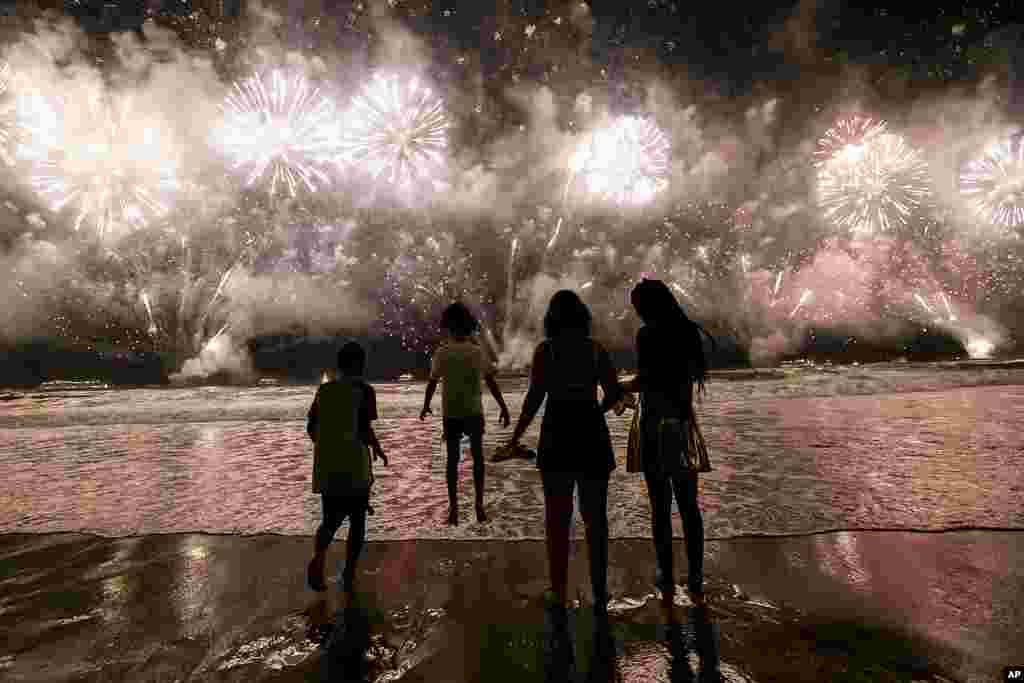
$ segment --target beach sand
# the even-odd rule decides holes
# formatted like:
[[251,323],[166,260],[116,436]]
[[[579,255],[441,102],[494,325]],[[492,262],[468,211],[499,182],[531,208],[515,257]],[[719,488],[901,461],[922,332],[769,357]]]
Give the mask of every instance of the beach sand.
[[[583,598],[568,616],[573,656],[561,654],[541,598],[548,579],[542,541],[433,541],[369,542],[360,562],[355,595],[343,595],[333,581],[323,599],[303,585],[312,539],[302,537],[175,534],[112,539],[80,534],[0,535],[0,680],[15,681],[222,681],[363,680],[354,671],[362,666],[367,680],[432,682],[565,680],[885,681],[997,680],[1003,666],[1024,663],[1024,532],[970,531],[927,533],[878,531],[708,541],[706,549],[707,609],[695,610],[680,588],[669,607],[659,600],[652,586],[654,559],[649,539],[611,541],[609,579],[614,653],[594,647],[585,541],[577,540],[570,570],[570,592]],[[343,561],[345,526],[327,559],[329,569]],[[680,541],[676,549],[678,579],[686,575],[685,553]]]

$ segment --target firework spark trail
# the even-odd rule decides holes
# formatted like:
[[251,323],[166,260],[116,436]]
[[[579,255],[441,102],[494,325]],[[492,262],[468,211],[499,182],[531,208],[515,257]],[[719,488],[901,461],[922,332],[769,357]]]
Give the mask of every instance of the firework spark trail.
[[798,302],[791,312],[788,316],[791,320],[799,310],[801,308],[808,302],[813,295],[813,292],[809,289],[804,289]]
[[554,246],[556,242],[560,232],[563,221],[563,217],[559,217],[554,230],[552,236],[546,246],[546,252],[550,252],[550,251]]
[[957,316],[954,313],[951,307],[951,303],[949,298],[944,292],[939,294],[944,304],[948,314],[950,322],[954,322],[957,320]]
[[353,102],[344,118],[338,162],[345,166],[365,168],[374,179],[384,177],[389,182],[404,187],[416,181],[437,180],[443,169],[448,142],[447,133],[450,124],[441,99],[415,77],[407,80],[397,75],[387,76],[377,73]]
[[154,336],[157,334],[158,330],[153,314],[150,299],[147,291],[142,291],[141,298],[148,316],[149,324],[147,332],[150,336]]
[[818,196],[825,217],[840,228],[862,233],[876,233],[890,230],[907,223],[909,218],[930,196],[927,166],[918,151],[911,148],[903,137],[886,131],[886,124],[861,116],[852,116],[841,120],[820,139],[815,154],[815,165],[818,170]]
[[1024,226],[1024,145],[1018,137],[990,145],[981,158],[968,163],[960,176],[960,187],[962,195],[977,215],[993,224],[1008,227]]
[[580,290],[586,290],[593,286],[593,281],[587,281],[580,286]]
[[503,338],[508,340],[511,330],[510,326],[511,322],[508,313],[511,309],[515,294],[515,276],[514,271],[515,259],[518,248],[518,236],[511,240],[510,250],[507,268],[506,281],[505,304],[505,323],[503,333]]
[[927,303],[927,302],[919,293],[915,293],[914,296],[915,298],[925,311],[934,316],[936,313],[933,307]]
[[17,102],[7,95],[11,85],[11,72],[10,65],[5,62],[0,67],[0,97],[3,101],[0,105],[0,157],[9,167],[15,163],[11,148],[18,135],[19,127],[17,112]]
[[137,228],[145,226],[150,217],[162,217],[169,212],[168,199],[178,188],[173,151],[168,149],[157,126],[150,122],[134,120],[131,115],[132,100],[128,97],[115,101],[93,93],[82,108],[61,98],[47,104],[39,95],[29,95],[21,101],[38,116],[30,130],[31,140],[19,148],[19,155],[31,163],[31,185],[56,213],[73,204],[78,208],[73,230],[78,231],[89,216],[93,217],[98,237],[103,240],[115,224]]
[[207,321],[215,305],[221,296],[225,287],[238,266],[238,262],[225,271],[221,277],[217,287],[207,304],[197,323],[196,329],[194,335],[195,338],[194,343],[197,348],[200,344],[203,333],[205,330]]
[[272,70],[265,84],[263,76],[257,74],[233,86],[235,91],[227,96],[223,105],[224,121],[213,133],[213,140],[234,162],[233,170],[244,169],[246,173],[245,186],[252,186],[259,178],[267,177],[269,195],[275,196],[280,184],[292,198],[296,197],[300,186],[312,193],[329,184],[331,179],[326,170],[333,162],[340,146],[340,135],[337,112],[332,101],[311,85],[301,73],[288,78],[279,70]]
[[15,165],[23,144],[31,142],[34,132],[40,141],[50,141],[54,138],[53,131],[55,118],[43,97],[16,74],[12,70],[9,63],[3,62],[0,66],[0,158],[8,166]]

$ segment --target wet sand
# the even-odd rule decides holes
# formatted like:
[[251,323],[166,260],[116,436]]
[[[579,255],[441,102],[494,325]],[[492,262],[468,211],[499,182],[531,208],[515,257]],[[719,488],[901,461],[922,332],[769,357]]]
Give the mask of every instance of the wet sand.
[[[583,599],[569,614],[569,651],[540,600],[548,578],[542,541],[434,541],[369,542],[360,563],[355,596],[341,594],[333,580],[324,600],[303,585],[311,540],[303,537],[175,534],[112,539],[79,534],[0,535],[0,679],[14,681],[228,681],[355,680],[425,682],[570,680],[883,681],[996,681],[1003,666],[1020,663],[1024,633],[1024,531],[957,531],[941,533],[859,532],[709,541],[706,550],[708,608],[696,610],[679,588],[671,606],[660,601],[652,586],[653,554],[649,540],[612,540],[610,555],[612,652],[595,647],[584,542],[578,541],[570,570],[571,591]],[[344,541],[332,545],[328,568],[342,561]],[[676,551],[680,577],[685,575],[685,554],[680,542]]]

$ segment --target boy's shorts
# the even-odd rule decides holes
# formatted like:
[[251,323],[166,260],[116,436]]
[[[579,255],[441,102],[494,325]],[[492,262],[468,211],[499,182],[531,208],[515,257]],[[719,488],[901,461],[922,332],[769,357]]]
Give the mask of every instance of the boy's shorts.
[[443,436],[446,441],[460,441],[463,435],[467,435],[471,438],[475,436],[482,436],[484,432],[484,419],[483,415],[477,415],[465,417],[449,418],[443,418]]

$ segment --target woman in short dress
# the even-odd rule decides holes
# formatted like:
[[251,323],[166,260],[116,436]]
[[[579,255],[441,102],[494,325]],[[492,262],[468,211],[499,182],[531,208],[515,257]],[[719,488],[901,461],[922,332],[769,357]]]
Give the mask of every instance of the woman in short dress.
[[[599,618],[607,615],[607,585],[608,539],[607,502],[609,475],[616,465],[604,413],[624,396],[608,354],[603,346],[590,337],[591,315],[585,304],[570,290],[561,290],[552,297],[544,319],[545,339],[535,348],[529,387],[510,445],[517,444],[546,398],[548,403],[543,417],[537,457],[544,490],[547,550],[551,587],[548,598],[556,608],[564,610],[567,596],[569,541],[573,511],[573,491],[578,487],[582,517],[585,523],[595,612]],[[597,399],[597,384],[603,387],[604,398],[600,405]]]

